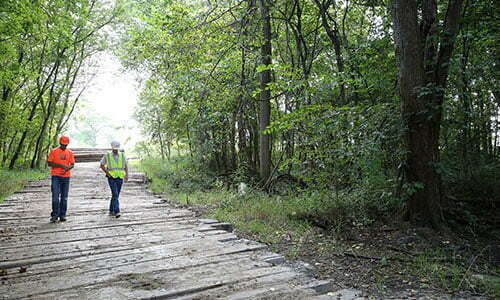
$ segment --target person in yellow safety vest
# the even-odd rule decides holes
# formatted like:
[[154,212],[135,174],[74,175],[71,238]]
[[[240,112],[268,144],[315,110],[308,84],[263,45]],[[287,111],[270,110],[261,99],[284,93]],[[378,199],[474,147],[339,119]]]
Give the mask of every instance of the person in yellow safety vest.
[[119,197],[123,181],[128,182],[128,167],[127,160],[123,151],[119,151],[120,147],[120,143],[114,140],[111,144],[112,151],[104,155],[100,163],[100,168],[105,172],[111,191],[112,195],[109,208],[109,215],[118,218],[120,217]]

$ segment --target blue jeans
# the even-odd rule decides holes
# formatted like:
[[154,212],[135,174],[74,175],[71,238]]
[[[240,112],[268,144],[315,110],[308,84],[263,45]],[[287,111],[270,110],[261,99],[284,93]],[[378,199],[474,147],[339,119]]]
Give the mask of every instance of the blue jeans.
[[69,189],[70,178],[68,177],[52,176],[51,179],[52,203],[52,208],[51,217],[65,217],[67,209],[67,201]]
[[123,179],[121,178],[114,178],[108,177],[108,181],[111,191],[112,195],[110,203],[109,211],[116,214],[120,212],[119,203],[119,197],[121,189],[123,183]]

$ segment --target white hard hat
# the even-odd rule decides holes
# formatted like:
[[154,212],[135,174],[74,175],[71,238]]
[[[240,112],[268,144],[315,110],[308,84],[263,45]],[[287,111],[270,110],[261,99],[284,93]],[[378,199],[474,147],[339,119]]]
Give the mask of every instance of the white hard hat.
[[118,150],[120,147],[120,142],[116,141],[112,141],[111,144],[111,148],[114,150]]

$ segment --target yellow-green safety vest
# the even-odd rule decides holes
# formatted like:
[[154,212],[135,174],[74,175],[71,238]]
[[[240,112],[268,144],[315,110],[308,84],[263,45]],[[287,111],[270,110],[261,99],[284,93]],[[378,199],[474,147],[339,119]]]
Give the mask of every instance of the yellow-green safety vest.
[[108,153],[107,152],[107,156],[106,163],[108,171],[113,178],[124,178],[126,173],[125,172],[125,166],[126,166],[124,157],[124,153],[120,152],[118,154],[118,158],[119,156],[118,163],[114,158],[112,152]]

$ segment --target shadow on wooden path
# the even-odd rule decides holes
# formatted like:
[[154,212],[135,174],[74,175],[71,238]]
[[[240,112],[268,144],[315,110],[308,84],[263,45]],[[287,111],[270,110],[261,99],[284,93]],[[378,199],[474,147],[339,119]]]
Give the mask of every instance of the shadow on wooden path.
[[142,174],[132,172],[130,182],[123,185],[121,200],[122,217],[117,219],[108,215],[109,198],[110,194],[107,182],[98,167],[98,162],[76,164],[71,181],[67,222],[53,224],[49,222],[51,196],[49,179],[33,182],[0,204],[0,299],[247,299],[333,299],[325,293],[331,290],[331,283],[312,279],[301,268],[287,264],[281,257],[269,252],[263,244],[241,239],[208,220],[198,220],[190,210],[173,208],[146,190]]

